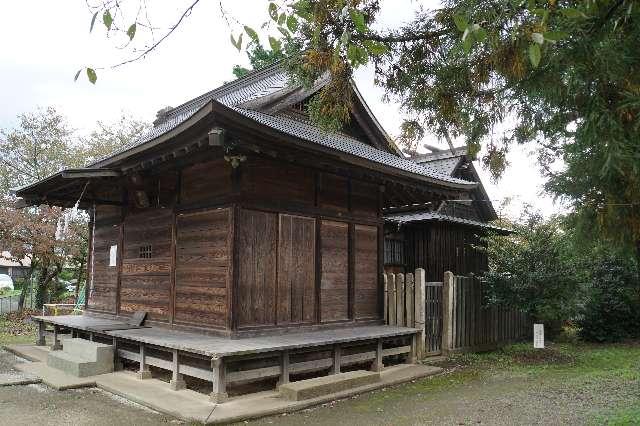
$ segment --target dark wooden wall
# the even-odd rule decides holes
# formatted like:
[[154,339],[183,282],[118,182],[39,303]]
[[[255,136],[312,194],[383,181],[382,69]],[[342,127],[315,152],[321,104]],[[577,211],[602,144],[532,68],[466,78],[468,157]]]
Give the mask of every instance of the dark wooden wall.
[[[327,323],[379,320],[382,314],[379,301],[381,293],[379,236],[382,230],[379,186],[345,176],[325,172],[250,154],[235,171],[221,158],[160,172],[148,173],[123,183],[123,198],[128,200],[124,213],[96,212],[94,291],[87,308],[99,312],[128,315],[138,310],[148,311],[150,321],[161,324],[229,331],[300,326]],[[118,244],[118,267],[108,267],[109,246]],[[136,206],[136,191],[143,191],[148,195],[149,206]],[[143,255],[144,250],[150,247],[151,255]]]
[[486,253],[479,249],[483,244],[480,238],[481,230],[463,225],[450,223],[426,223],[405,225],[404,230],[405,242],[405,265],[407,273],[419,267],[426,269],[426,281],[442,281],[445,271],[450,271],[457,275],[480,274],[487,270],[488,266]]

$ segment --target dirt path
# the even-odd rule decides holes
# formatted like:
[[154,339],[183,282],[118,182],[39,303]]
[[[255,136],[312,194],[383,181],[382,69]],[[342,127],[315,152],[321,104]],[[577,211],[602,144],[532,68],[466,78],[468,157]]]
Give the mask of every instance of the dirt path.
[[[57,391],[40,384],[34,385],[0,387],[0,424],[7,425],[93,425],[100,426],[133,425],[182,424],[176,420],[96,389],[85,389],[62,391]],[[20,360],[4,350],[0,350],[0,373],[12,371],[11,367]]]
[[[630,357],[630,366],[607,370],[607,359],[593,369],[585,367],[551,368],[538,367],[517,368],[494,366],[488,370],[465,370],[433,379],[422,380],[408,385],[382,390],[297,413],[257,420],[253,424],[304,425],[416,425],[420,424],[449,425],[469,425],[476,424],[499,425],[561,425],[602,424],[609,414],[618,410],[640,410],[640,350]],[[618,424],[640,425],[640,417],[634,416],[629,423],[625,421]]]

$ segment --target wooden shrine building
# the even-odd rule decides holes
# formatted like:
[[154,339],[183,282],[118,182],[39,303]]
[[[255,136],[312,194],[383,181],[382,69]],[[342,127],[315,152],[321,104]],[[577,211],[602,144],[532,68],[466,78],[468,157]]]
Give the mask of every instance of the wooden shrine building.
[[502,233],[509,231],[490,223],[498,218],[465,146],[449,150],[430,147],[431,153],[413,156],[412,160],[447,176],[475,183],[476,187],[461,198],[430,202],[425,205],[409,205],[385,209],[385,270],[389,272],[399,272],[412,271],[418,267],[425,268],[427,281],[441,281],[445,270],[458,275],[479,275],[488,270],[488,262],[482,238],[488,231]]
[[[354,85],[351,121],[341,132],[327,133],[313,126],[306,113],[306,102],[327,81],[320,81],[311,89],[290,85],[287,74],[276,64],[238,79],[179,106],[161,110],[151,131],[112,155],[82,169],[65,170],[17,191],[27,205],[49,204],[68,207],[80,200],[80,206],[90,211],[90,259],[85,312],[82,318],[43,317],[39,320],[72,330],[75,334],[118,341],[118,356],[143,362],[134,344],[153,346],[157,365],[171,367],[171,358],[161,354],[161,348],[173,351],[174,366],[184,357],[248,356],[251,350],[231,350],[228,346],[264,336],[256,352],[278,351],[323,344],[336,344],[326,332],[325,340],[306,338],[288,346],[277,341],[285,333],[290,343],[296,333],[341,329],[344,343],[411,335],[411,329],[383,328],[384,213],[405,205],[439,205],[447,200],[468,198],[479,185],[438,169],[428,162],[418,163],[404,157],[382,129]],[[136,312],[147,312],[146,329],[115,331],[116,322],[125,321]],[[225,380],[220,378],[220,364],[214,364],[214,393],[224,394]],[[187,362],[180,374],[211,377]],[[414,265],[429,268],[417,257]],[[112,324],[101,329],[97,324]]]

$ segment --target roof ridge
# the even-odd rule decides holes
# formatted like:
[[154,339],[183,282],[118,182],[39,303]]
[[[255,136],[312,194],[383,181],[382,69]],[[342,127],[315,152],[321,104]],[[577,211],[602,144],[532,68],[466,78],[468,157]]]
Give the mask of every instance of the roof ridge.
[[181,104],[165,113],[165,121],[183,112],[191,107],[197,106],[201,102],[205,102],[210,99],[220,97],[236,89],[250,84],[282,69],[282,60],[277,61],[264,67],[250,71],[243,76],[225,83],[207,92]]

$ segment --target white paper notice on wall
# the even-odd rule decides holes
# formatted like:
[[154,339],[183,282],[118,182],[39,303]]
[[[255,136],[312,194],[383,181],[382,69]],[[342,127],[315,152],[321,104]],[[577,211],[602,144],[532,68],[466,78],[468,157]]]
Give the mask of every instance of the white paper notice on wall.
[[112,245],[111,247],[110,245],[109,258],[109,265],[110,267],[114,267],[116,266],[117,258],[117,245]]
[[539,349],[543,349],[544,347],[544,325],[542,324],[534,324],[534,348]]

